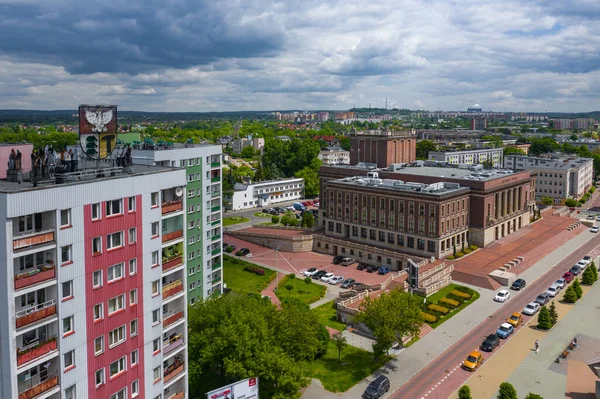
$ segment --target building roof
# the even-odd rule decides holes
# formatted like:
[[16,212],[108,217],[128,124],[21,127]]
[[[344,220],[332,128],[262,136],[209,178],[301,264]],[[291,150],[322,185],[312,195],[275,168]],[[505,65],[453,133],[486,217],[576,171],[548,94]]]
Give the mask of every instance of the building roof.
[[514,158],[523,159],[528,163],[522,167],[530,167],[540,169],[562,169],[581,168],[594,160],[591,158],[572,157],[560,156],[546,156],[536,157],[521,155],[508,155],[504,158]]
[[301,178],[287,178],[283,179],[279,179],[263,181],[251,183],[250,184],[238,183],[235,184],[234,189],[236,191],[242,191],[246,190],[249,186],[259,186],[272,184],[279,183],[288,183],[298,181],[302,181],[305,179]]
[[438,196],[444,194],[466,192],[470,189],[466,187],[461,187],[459,183],[445,182],[439,182],[431,184],[420,183],[389,179],[379,179],[375,173],[367,177],[362,176],[356,177],[350,177],[331,181],[327,184],[339,184],[354,187],[367,187],[370,189],[377,189],[397,192],[416,193],[423,195],[431,195]]

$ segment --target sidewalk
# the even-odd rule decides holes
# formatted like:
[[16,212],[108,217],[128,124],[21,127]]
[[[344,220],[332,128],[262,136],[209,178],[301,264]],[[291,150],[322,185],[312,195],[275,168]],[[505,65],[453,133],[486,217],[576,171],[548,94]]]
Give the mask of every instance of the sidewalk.
[[[428,334],[410,347],[405,349],[393,360],[388,365],[388,374],[391,384],[390,393],[401,386],[470,331],[503,305],[492,300],[496,292],[475,287],[471,287],[480,293],[481,297],[467,308]],[[520,277],[530,283],[553,267],[565,257],[585,243],[596,236],[592,233],[585,231],[552,252],[525,271]],[[304,399],[321,399],[337,397],[348,398],[359,398],[368,384],[368,380],[364,380],[340,396],[325,392],[316,383],[308,387],[303,396]],[[536,294],[526,291],[522,293],[513,291],[512,295],[519,295],[523,294],[535,297]]]

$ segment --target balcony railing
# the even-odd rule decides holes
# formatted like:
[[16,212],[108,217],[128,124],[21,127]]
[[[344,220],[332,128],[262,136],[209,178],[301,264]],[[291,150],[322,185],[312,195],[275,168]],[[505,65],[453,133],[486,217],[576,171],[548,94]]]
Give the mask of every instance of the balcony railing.
[[220,282],[221,280],[221,276],[219,275],[212,277],[212,284],[215,284]]
[[164,383],[166,383],[175,377],[181,374],[184,370],[184,362],[182,361],[175,361],[173,364],[165,368],[163,372],[163,379]]
[[212,241],[215,241],[220,239],[221,237],[221,235],[219,234],[215,234],[217,235],[213,235],[211,238]]
[[162,268],[163,272],[168,270],[179,266],[183,264],[183,259],[182,254],[178,256],[173,258],[166,261],[163,258]]
[[41,357],[57,349],[57,342],[56,337],[53,337],[44,341],[29,345],[22,348],[17,348],[17,366],[20,366],[29,362],[33,360]]
[[167,399],[183,399],[185,395],[185,391],[183,390],[180,391],[168,397]]
[[211,266],[212,270],[214,270],[219,269],[221,266],[221,264],[219,263],[215,263],[217,264],[212,264],[212,268]]
[[34,285],[38,284],[45,281],[50,280],[55,278],[55,266],[50,264],[46,264],[24,273],[16,274],[14,282],[14,289],[17,290]]
[[164,234],[163,233],[162,239],[162,243],[166,243],[166,242],[181,238],[182,236],[183,238],[183,230],[177,230],[172,232]]
[[211,212],[215,212],[220,210],[220,206],[215,206],[211,207]]
[[220,196],[220,192],[218,191],[213,191],[215,192],[211,192],[211,197],[214,198],[218,197]]
[[27,308],[20,311],[15,314],[16,320],[16,329],[32,323],[43,319],[56,314],[56,300],[53,299],[44,303]]
[[166,327],[182,319],[183,319],[184,315],[183,311],[179,311],[166,317],[163,313],[163,327]]
[[211,167],[220,167],[221,163],[220,165],[220,162],[211,162]]
[[173,201],[166,203],[162,203],[161,209],[161,213],[164,215],[165,214],[182,210],[182,201]]
[[177,280],[164,286],[162,290],[162,295],[164,300],[165,299],[177,294],[183,291],[183,285],[181,280]]
[[220,176],[215,176],[211,178],[211,182],[219,182],[220,180]]
[[180,334],[175,334],[168,339],[163,341],[163,354],[167,354],[180,347],[183,346],[183,336]]
[[211,253],[212,255],[216,255],[221,253],[221,249],[220,248],[216,248],[212,250]]
[[215,220],[211,222],[211,226],[215,226],[220,224],[222,222],[220,221],[222,220],[218,219],[216,220]]
[[13,239],[13,250],[17,250],[43,244],[54,241],[54,228],[46,230],[30,233],[18,236]]
[[19,393],[19,399],[31,399],[37,397],[43,393],[48,391],[58,385],[58,377],[54,371],[53,373],[43,378],[39,374],[31,378],[24,383],[26,389]]

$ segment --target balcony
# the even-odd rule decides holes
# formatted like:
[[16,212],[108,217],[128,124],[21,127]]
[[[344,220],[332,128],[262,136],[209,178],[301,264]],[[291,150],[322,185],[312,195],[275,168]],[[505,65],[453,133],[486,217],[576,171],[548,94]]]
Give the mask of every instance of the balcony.
[[179,312],[172,313],[168,315],[163,314],[163,327],[166,327],[170,325],[175,323],[184,318],[184,312],[182,311],[177,311]]
[[173,200],[169,202],[162,203],[161,207],[161,211],[162,215],[163,215],[174,212],[180,211],[183,209],[183,205],[182,201],[178,200]]
[[184,220],[183,215],[179,215],[174,217],[164,219],[161,221],[162,225],[162,244],[179,239],[183,237],[183,228]]
[[221,207],[219,206],[214,206],[212,207],[211,208],[211,212],[215,212],[220,211]]
[[221,253],[221,248],[216,248],[212,250],[211,253],[212,255],[216,255]]
[[180,255],[170,258],[163,258],[162,268],[163,272],[181,266],[183,263],[183,259],[182,255]]
[[20,311],[15,314],[16,320],[16,328],[20,328],[48,317],[52,316],[56,314],[56,301],[53,299],[46,302],[24,309]]
[[210,193],[211,198],[216,198],[221,196],[221,195],[219,191],[215,191]]
[[215,270],[220,268],[221,266],[221,264],[217,262],[218,263],[213,263],[211,268],[213,269],[211,270]]
[[31,399],[41,395],[46,392],[52,389],[58,385],[58,377],[56,371],[52,372],[53,373],[48,373],[44,376],[40,373],[22,383],[19,381],[19,394],[18,399]]
[[162,235],[162,243],[167,243],[167,242],[182,238],[183,236],[183,230],[177,230],[172,232],[166,233]]
[[220,239],[221,237],[221,235],[219,234],[215,234],[217,235],[213,235],[211,238],[212,241],[215,241]]
[[178,348],[182,347],[184,343],[182,334],[173,334],[167,339],[163,341],[163,352],[165,355],[173,351]]
[[30,233],[17,236],[13,239],[13,250],[18,250],[27,248],[52,242],[54,241],[54,229],[47,229],[49,230],[38,231]]
[[220,162],[216,161],[218,162],[211,162],[211,168],[217,168],[221,166]]
[[21,348],[17,348],[17,366],[19,367],[33,360],[41,357],[57,349],[57,341],[55,336],[44,341],[40,342]]
[[220,182],[221,179],[220,176],[214,176],[211,178],[211,182]]
[[222,222],[220,221],[222,220],[218,219],[216,220],[215,220],[211,222],[211,226],[216,226],[220,224]]
[[55,278],[55,266],[52,264],[47,264],[31,270],[15,275],[14,282],[14,289],[17,290],[27,287],[35,285]]
[[183,390],[180,391],[168,397],[167,399],[183,399],[185,396],[185,391]]
[[221,275],[219,274],[212,277],[212,283],[213,285],[219,283],[221,280]]
[[183,285],[181,280],[177,280],[164,286],[162,290],[162,295],[164,300],[165,299],[171,297],[183,291]]
[[170,366],[166,367],[163,371],[163,380],[165,384],[172,379],[176,377],[184,372],[185,368],[184,362],[180,360],[175,360]]

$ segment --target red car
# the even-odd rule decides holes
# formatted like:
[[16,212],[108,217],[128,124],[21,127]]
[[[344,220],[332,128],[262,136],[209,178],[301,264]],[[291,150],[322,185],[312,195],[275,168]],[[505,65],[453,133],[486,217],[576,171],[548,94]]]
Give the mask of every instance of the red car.
[[303,204],[302,205],[306,206],[304,207],[312,206],[313,204],[313,202],[311,201],[305,201],[301,203]]
[[572,282],[575,276],[570,272],[565,272],[563,276],[561,277],[568,283]]

